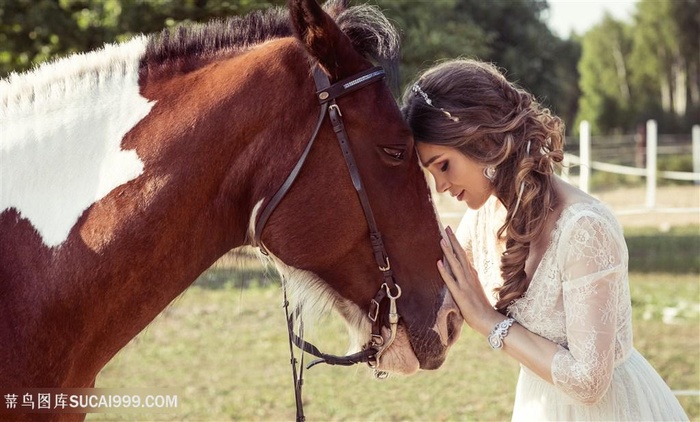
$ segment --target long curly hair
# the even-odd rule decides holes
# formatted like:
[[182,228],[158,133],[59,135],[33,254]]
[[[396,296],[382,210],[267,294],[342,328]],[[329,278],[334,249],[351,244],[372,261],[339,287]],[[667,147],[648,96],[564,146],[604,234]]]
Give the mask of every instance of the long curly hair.
[[[560,119],[536,101],[533,95],[509,81],[494,65],[474,60],[459,59],[441,63],[423,73],[416,82],[421,91],[408,88],[404,93],[402,111],[417,141],[456,148],[470,158],[487,166],[496,166],[496,175],[493,181],[494,193],[507,210],[505,222],[498,231],[498,237],[505,240],[506,249],[501,258],[501,273],[505,283],[497,290],[498,298],[495,308],[506,315],[508,306],[523,295],[530,285],[524,267],[532,243],[543,231],[548,217],[557,204],[552,175],[563,159],[564,125]],[[516,211],[516,205],[521,187],[523,191]]]

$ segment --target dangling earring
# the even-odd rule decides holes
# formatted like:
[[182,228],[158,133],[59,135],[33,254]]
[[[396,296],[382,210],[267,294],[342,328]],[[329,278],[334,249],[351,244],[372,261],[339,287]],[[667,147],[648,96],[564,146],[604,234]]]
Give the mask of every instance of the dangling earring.
[[488,166],[484,168],[483,173],[485,178],[492,182],[494,181],[496,174],[496,168],[493,166]]

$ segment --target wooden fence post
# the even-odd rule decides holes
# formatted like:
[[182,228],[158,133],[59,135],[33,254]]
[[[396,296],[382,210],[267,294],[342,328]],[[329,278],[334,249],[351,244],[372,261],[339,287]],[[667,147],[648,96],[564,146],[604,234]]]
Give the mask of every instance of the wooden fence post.
[[589,192],[591,167],[591,158],[590,129],[589,122],[584,120],[580,124],[580,167],[579,188],[583,191],[587,193]]
[[648,120],[646,124],[647,131],[646,150],[646,208],[654,208],[656,200],[656,189],[657,167],[657,124],[655,120]]
[[[693,173],[700,173],[700,125],[694,125],[692,128],[692,146],[693,168]],[[696,185],[700,184],[700,180],[696,180],[695,183]]]

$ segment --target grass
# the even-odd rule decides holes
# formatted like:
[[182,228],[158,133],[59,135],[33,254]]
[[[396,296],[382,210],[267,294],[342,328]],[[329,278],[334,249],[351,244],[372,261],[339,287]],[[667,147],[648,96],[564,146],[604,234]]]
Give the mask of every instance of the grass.
[[[278,286],[239,288],[218,284],[216,289],[202,282],[186,292],[110,362],[97,379],[97,388],[170,388],[178,394],[178,409],[168,414],[89,414],[87,420],[275,420],[294,420],[295,410],[281,292]],[[509,420],[519,368],[516,362],[504,354],[491,351],[482,338],[465,327],[461,338],[440,370],[419,373],[411,377],[394,376],[384,381],[374,380],[366,366],[350,367],[318,366],[305,373],[304,401],[307,420],[373,420],[384,421],[407,420],[437,421],[460,420]],[[631,277],[635,346],[652,364],[674,390],[700,390],[700,293],[697,275],[633,273]],[[312,340],[325,351],[343,354],[346,338],[344,327],[337,316],[319,322]],[[700,397],[682,395],[679,399],[691,420],[700,420]]]
[[700,226],[696,225],[688,226],[674,226],[663,232],[656,228],[625,228],[625,235],[629,252],[629,267],[631,272],[662,272],[680,274],[700,274]]

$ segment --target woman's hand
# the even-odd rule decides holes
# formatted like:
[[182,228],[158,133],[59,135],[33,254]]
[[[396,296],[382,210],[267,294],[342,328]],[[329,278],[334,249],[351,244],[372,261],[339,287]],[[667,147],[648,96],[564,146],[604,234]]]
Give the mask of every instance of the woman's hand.
[[438,269],[444,281],[451,293],[465,321],[470,327],[483,334],[488,335],[494,324],[503,318],[490,304],[485,294],[477,273],[468,260],[466,253],[449,226],[446,229],[447,239],[441,239],[441,246],[448,265],[453,274],[448,270],[442,260],[438,261]]
[[[442,261],[438,261],[438,269],[445,283],[449,289],[465,321],[471,328],[485,336],[489,335],[493,327],[504,320],[503,316],[490,305],[476,272],[470,264],[465,252],[448,226],[446,230],[448,237],[440,242],[448,264],[454,272],[454,276],[449,273]],[[509,333],[504,342],[504,351],[545,380],[552,383],[552,363],[559,346],[553,342],[529,331],[520,324],[513,324],[510,328]]]

